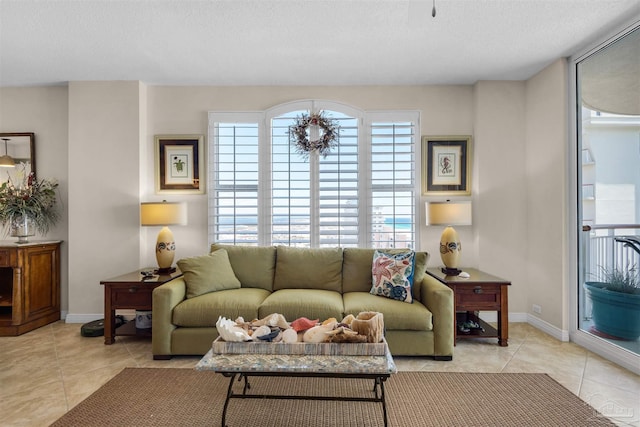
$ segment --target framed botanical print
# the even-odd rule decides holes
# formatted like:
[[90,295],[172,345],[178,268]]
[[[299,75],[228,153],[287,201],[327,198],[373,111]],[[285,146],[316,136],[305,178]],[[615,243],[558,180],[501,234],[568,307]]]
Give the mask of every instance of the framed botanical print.
[[471,136],[422,136],[422,195],[458,195],[463,196],[471,194],[471,166],[472,162],[471,149]]
[[167,193],[200,194],[204,193],[204,157],[205,159],[203,144],[204,137],[200,135],[155,135],[155,171],[156,193]]

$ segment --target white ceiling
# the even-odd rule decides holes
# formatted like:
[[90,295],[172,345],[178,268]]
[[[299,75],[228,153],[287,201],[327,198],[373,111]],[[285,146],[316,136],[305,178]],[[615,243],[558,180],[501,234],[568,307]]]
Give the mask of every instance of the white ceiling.
[[432,0],[6,0],[0,0],[0,86],[55,84],[86,80],[140,80],[149,84],[177,85],[326,85],[471,84],[478,80],[520,80],[528,78],[559,57],[570,56],[598,36],[606,34],[616,25],[640,17],[640,0],[436,0],[437,16],[431,17]]

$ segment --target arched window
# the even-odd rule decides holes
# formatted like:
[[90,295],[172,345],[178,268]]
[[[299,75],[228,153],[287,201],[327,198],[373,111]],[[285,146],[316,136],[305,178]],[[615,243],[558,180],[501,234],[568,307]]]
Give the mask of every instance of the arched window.
[[[307,247],[415,247],[416,233],[416,144],[415,129],[419,128],[418,112],[367,113],[342,104],[320,101],[301,101],[275,107],[263,113],[209,113],[209,189],[209,242],[263,245],[285,245]],[[326,157],[315,154],[306,159],[297,152],[291,143],[289,130],[301,114],[320,111],[339,125],[338,144]]]

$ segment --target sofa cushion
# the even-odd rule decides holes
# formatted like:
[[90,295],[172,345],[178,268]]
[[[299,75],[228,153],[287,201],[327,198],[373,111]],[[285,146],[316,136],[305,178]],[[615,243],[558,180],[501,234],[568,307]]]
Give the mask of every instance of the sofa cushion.
[[[343,277],[343,292],[370,292],[372,285],[372,260],[375,249],[349,248],[344,248]],[[415,259],[415,267],[413,283],[421,282],[425,274],[429,255],[425,252],[416,252]],[[420,299],[419,290],[418,286],[412,286],[412,293],[413,299]],[[382,249],[389,252],[398,251],[397,249]]]
[[414,267],[415,252],[408,249],[404,251],[392,253],[380,250],[374,252],[372,263],[372,286],[370,293],[374,295],[381,296],[409,303],[413,302],[412,293],[412,288],[415,265]]
[[242,316],[245,320],[249,321],[258,318],[258,308],[263,301],[268,297],[270,293],[264,289],[254,288],[241,288],[239,289],[225,290],[206,294],[193,298],[184,300],[173,309],[172,319],[172,323],[180,327],[214,327],[219,316],[223,316],[230,319],[235,320],[238,316]]
[[374,249],[350,248],[345,248],[343,254],[343,261],[342,282],[343,292],[369,292],[372,285],[372,276],[371,272]]
[[343,294],[344,306],[344,315],[352,314],[356,317],[360,312],[367,311],[377,311],[383,313],[385,326],[386,330],[406,330],[427,331],[433,329],[432,314],[421,302],[415,300],[413,304],[407,304],[403,302],[391,299],[378,297],[367,292],[352,292]]
[[235,275],[230,263],[226,250],[221,249],[206,255],[182,259],[177,262],[178,266],[183,273],[186,286],[186,298],[192,298],[210,292],[223,290],[240,288],[241,284]]
[[319,289],[338,292],[342,292],[342,261],[343,256],[341,248],[323,248],[319,249],[299,248],[278,245],[274,285],[273,290],[290,289]]
[[240,281],[243,287],[260,288],[272,291],[275,272],[276,252],[276,248],[272,246],[268,247],[264,247],[237,245],[231,245],[211,244],[211,252],[221,248],[227,251],[231,265],[236,276]]
[[289,322],[301,317],[306,317],[310,319],[319,319],[322,321],[332,317],[341,320],[344,308],[341,294],[339,292],[317,289],[282,289],[274,292],[263,301],[259,308],[259,318],[263,318],[273,313],[279,313],[284,315]]

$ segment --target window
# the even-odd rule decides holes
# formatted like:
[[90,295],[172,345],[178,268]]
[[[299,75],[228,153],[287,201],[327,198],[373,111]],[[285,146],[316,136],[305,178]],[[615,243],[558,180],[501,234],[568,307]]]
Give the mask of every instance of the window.
[[370,164],[371,170],[370,211],[371,234],[369,246],[378,248],[389,247],[408,247],[415,248],[416,217],[415,212],[416,207],[415,188],[415,137],[414,133],[415,125],[414,121],[380,121],[372,121],[370,126],[371,134],[371,155]]
[[[305,247],[415,247],[416,235],[416,158],[415,132],[419,117],[418,112],[365,113],[337,104],[308,101],[278,107],[264,113],[209,113],[209,144],[210,195],[209,200],[209,242],[266,245],[285,245]],[[305,159],[293,150],[289,137],[289,128],[301,113],[320,110],[339,123],[339,144],[327,157],[315,155]]]
[[[212,123],[210,129],[210,139],[216,142],[209,147],[209,165],[212,165],[209,184],[212,191],[209,200],[209,235],[211,241],[233,244],[239,243],[256,245],[260,242],[258,232],[259,184],[259,125],[257,121],[236,121],[226,120]],[[243,120],[239,116],[236,120]]]

